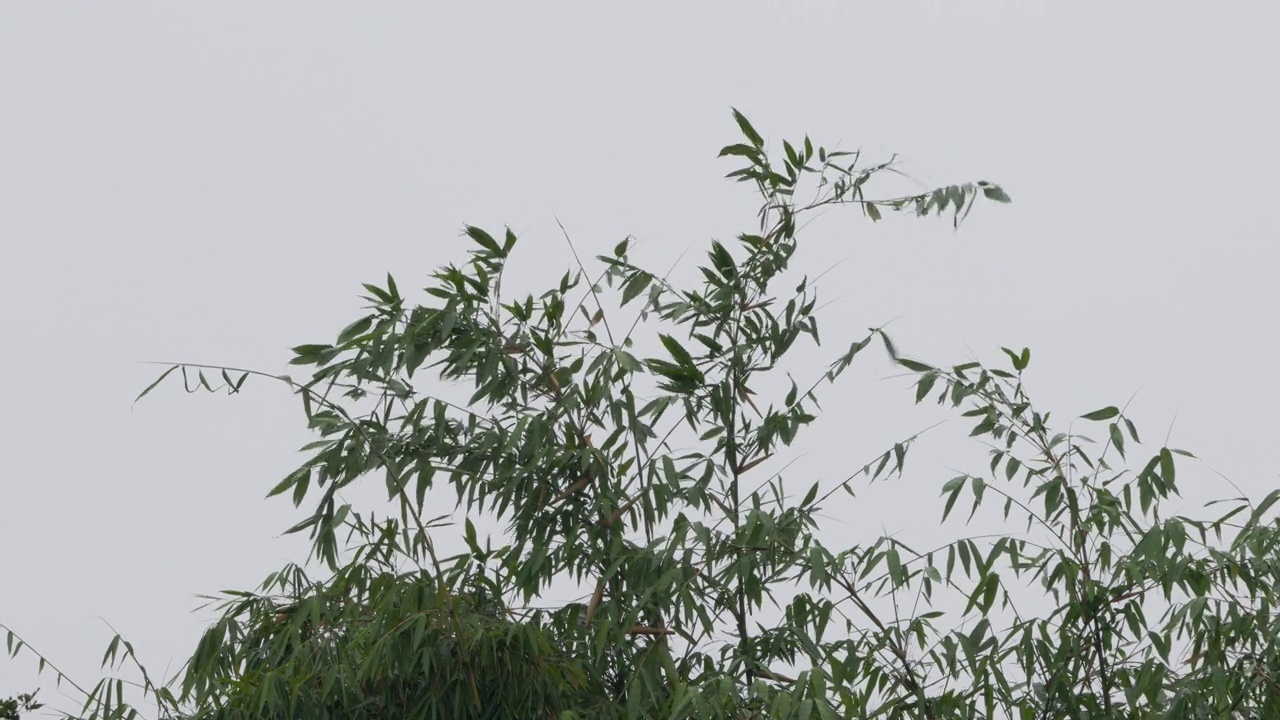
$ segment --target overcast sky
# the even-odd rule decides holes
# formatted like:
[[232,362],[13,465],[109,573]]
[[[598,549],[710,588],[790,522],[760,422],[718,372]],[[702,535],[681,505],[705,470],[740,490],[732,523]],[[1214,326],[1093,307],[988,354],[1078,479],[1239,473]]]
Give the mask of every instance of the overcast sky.
[[[853,210],[828,213],[802,236],[802,264],[816,273],[844,260],[825,280],[826,329],[851,336],[888,321],[903,352],[939,362],[1000,361],[999,346],[1032,347],[1031,385],[1041,404],[1064,418],[1127,400],[1149,439],[1196,451],[1208,465],[1188,476],[1216,495],[1234,494],[1208,467],[1259,496],[1279,483],[1280,392],[1271,375],[1279,354],[1280,262],[1274,209],[1280,121],[1276,5],[1265,2],[926,2],[457,3],[229,2],[0,3],[0,374],[6,383],[0,437],[0,618],[82,683],[92,683],[114,625],[159,675],[179,667],[209,617],[195,595],[252,586],[287,560],[302,560],[304,543],[277,537],[297,517],[287,501],[262,500],[308,439],[297,403],[283,388],[251,382],[239,398],[187,396],[170,384],[132,408],[130,403],[161,369],[138,361],[209,361],[281,373],[291,345],[325,341],[358,314],[360,284],[394,273],[402,287],[420,287],[436,265],[462,257],[461,224],[513,228],[525,239],[514,260],[530,278],[559,276],[569,261],[556,216],[588,256],[634,234],[638,260],[664,267],[675,255],[752,228],[755,198],[721,176],[734,167],[714,155],[738,136],[729,109],[739,107],[771,142],[810,134],[816,142],[902,158],[901,168],[925,186],[984,179],[1002,183],[1013,205],[980,204],[957,234],[947,222],[891,217],[874,227]],[[836,480],[939,414],[912,409],[905,381],[873,357],[836,393],[830,418],[797,449],[796,481]],[[951,439],[932,444],[902,482],[862,495],[831,514],[890,533],[936,512],[921,509],[973,447]],[[0,661],[0,697],[35,686],[32,660]],[[41,696],[59,698],[48,677]]]

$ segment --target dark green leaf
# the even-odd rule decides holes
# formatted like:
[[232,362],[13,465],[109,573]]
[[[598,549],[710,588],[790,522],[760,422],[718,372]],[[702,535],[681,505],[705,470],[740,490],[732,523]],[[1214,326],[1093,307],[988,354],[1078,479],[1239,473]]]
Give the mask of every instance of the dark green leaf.
[[364,283],[363,287],[373,295],[378,300],[383,303],[392,303],[392,297],[384,290],[372,284]]
[[1008,203],[1012,200],[1001,187],[993,185],[989,185],[983,188],[983,193],[985,197],[991,200],[1004,203]]
[[750,159],[757,159],[761,156],[759,148],[744,144],[735,144],[723,147],[720,151],[718,157],[731,156],[739,156],[746,157]]
[[644,291],[649,285],[653,278],[648,272],[642,271],[637,271],[625,284],[623,288],[622,299],[622,303],[624,306],[630,302]]
[[1081,416],[1082,419],[1096,421],[1107,420],[1117,416],[1121,413],[1118,408],[1114,406],[1110,406],[1087,413]]
[[1175,466],[1172,454],[1168,448],[1161,448],[1159,455],[1159,460],[1161,476],[1165,483],[1172,485],[1175,480]]
[[880,337],[884,345],[885,349],[891,360],[897,361],[900,359],[897,352],[896,348],[887,333],[882,330],[877,330],[876,332]]
[[1010,456],[1006,462],[1005,469],[1006,479],[1011,481],[1021,467],[1021,462],[1016,458]]
[[1130,438],[1135,442],[1141,442],[1134,424],[1130,419],[1124,417],[1124,421],[1129,432]]
[[1123,459],[1125,455],[1124,438],[1118,424],[1113,422],[1109,426],[1110,439]]
[[736,109],[732,110],[734,118],[744,135],[754,147],[759,148],[763,146],[763,139],[753,127],[744,115]]
[[908,369],[920,373],[935,373],[936,369],[929,365],[917,361],[904,358],[898,358],[897,362]]
[[816,498],[819,487],[819,483],[815,482],[811,487],[801,504],[801,507],[807,507],[811,505]]
[[659,339],[679,365],[687,367],[694,367],[694,361],[692,357],[684,347],[674,338],[668,335],[662,334]]
[[338,334],[337,343],[342,345],[365,333],[373,324],[373,317],[364,317],[348,325]]
[[1259,524],[1266,512],[1280,500],[1280,490],[1273,490],[1253,509],[1249,523],[1249,525],[1255,525]]
[[465,226],[465,234],[483,248],[497,256],[502,256],[502,249],[494,238],[482,229],[474,226]]

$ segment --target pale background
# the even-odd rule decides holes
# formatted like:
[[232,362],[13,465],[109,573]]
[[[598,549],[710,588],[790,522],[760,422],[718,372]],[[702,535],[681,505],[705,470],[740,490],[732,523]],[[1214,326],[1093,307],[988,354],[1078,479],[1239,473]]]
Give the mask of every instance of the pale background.
[[[460,225],[512,226],[525,240],[515,260],[532,275],[559,276],[569,259],[553,218],[563,219],[584,255],[604,252],[630,233],[653,266],[751,227],[754,197],[720,177],[733,167],[714,154],[737,136],[728,108],[740,107],[770,141],[800,137],[904,158],[903,168],[927,186],[988,178],[1007,187],[1014,205],[980,204],[957,234],[944,222],[890,218],[874,227],[853,210],[831,213],[805,235],[805,266],[816,272],[845,259],[826,281],[827,334],[849,337],[888,320],[903,351],[935,361],[1000,360],[998,346],[1032,346],[1032,384],[1039,401],[1065,418],[1138,395],[1132,410],[1149,440],[1187,447],[1256,496],[1276,487],[1280,280],[1274,209],[1280,105],[1273,2],[900,2],[500,3],[347,3],[313,2],[126,3],[4,2],[0,8],[0,364],[5,386],[0,444],[0,617],[82,683],[92,684],[112,625],[127,636],[158,675],[179,668],[209,616],[194,595],[253,586],[284,561],[302,558],[303,543],[277,537],[296,517],[287,501],[261,501],[307,439],[296,402],[282,389],[251,381],[240,398],[189,396],[169,384],[131,410],[132,399],[159,371],[142,360],[225,363],[280,373],[291,345],[326,341],[357,314],[359,285],[394,271],[402,288],[420,287],[436,264],[461,257]],[[826,404],[832,416],[797,449],[796,482],[837,479],[939,414],[910,408],[910,395],[882,358],[872,356]],[[977,455],[958,424],[923,453],[905,479],[832,508],[841,523],[873,525],[871,535],[935,521],[937,487]],[[70,709],[28,656],[0,663],[0,697],[41,684],[43,698]],[[1213,496],[1235,493],[1206,469],[1183,477]]]

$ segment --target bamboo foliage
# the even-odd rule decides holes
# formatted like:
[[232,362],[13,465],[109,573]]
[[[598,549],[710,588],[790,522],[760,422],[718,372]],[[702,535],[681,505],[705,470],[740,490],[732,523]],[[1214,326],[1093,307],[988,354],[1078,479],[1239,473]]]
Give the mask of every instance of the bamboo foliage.
[[[987,182],[955,185],[908,197],[874,198],[866,189],[893,161],[870,165],[856,152],[829,151],[806,137],[772,152],[744,114],[733,112],[742,138],[719,153],[739,165],[727,177],[754,187],[762,202],[757,224],[731,242],[709,242],[699,281],[683,287],[635,260],[631,241],[574,268],[539,295],[503,292],[504,271],[521,243],[515,234],[467,227],[468,259],[435,271],[420,303],[404,295],[393,277],[364,286],[368,309],[327,342],[296,346],[292,363],[311,372],[305,379],[211,366],[175,365],[142,393],[180,376],[188,389],[239,392],[252,376],[284,383],[296,393],[315,438],[304,461],[270,490],[304,510],[292,531],[310,536],[313,565],[285,567],[252,592],[232,592],[174,684],[146,687],[160,717],[243,718],[1147,718],[1274,717],[1278,714],[1275,600],[1280,569],[1273,494],[1256,503],[1238,498],[1218,518],[1164,517],[1160,504],[1177,494],[1178,450],[1161,447],[1134,472],[1124,465],[1142,446],[1133,420],[1111,406],[1078,419],[1103,429],[1101,444],[1057,426],[1033,404],[1024,381],[1031,351],[1004,350],[1008,366],[930,364],[902,356],[878,327],[833,356],[823,372],[802,382],[788,377],[782,361],[790,352],[821,353],[817,283],[798,270],[802,219],[822,209],[853,205],[874,222],[893,212],[963,221],[978,199],[1009,202],[1003,188]],[[915,398],[951,406],[991,448],[990,466],[940,484],[939,516],[996,502],[1008,527],[924,550],[887,536],[847,548],[820,539],[820,513],[853,494],[855,484],[897,477],[916,438],[904,438],[845,481],[795,483],[772,470],[820,415],[819,399],[864,350],[879,345],[915,380]],[[90,691],[82,715],[99,719],[137,713],[108,682]],[[395,511],[383,515],[343,502],[342,490],[358,483],[380,483]],[[585,587],[580,601],[548,606],[540,602],[557,582]],[[466,551],[442,558],[435,541],[456,526]]]

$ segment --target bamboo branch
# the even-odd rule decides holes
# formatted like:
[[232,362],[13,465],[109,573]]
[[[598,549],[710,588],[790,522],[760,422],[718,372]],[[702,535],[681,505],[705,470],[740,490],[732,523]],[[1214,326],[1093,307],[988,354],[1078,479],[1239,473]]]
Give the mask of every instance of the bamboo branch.
[[787,684],[791,684],[795,682],[795,679],[784,675],[779,674],[767,669],[761,668],[756,671],[757,677],[764,679]]
[[590,622],[597,611],[602,600],[605,588],[605,582],[603,576],[598,583],[595,590],[592,595],[586,609],[585,619],[588,624]]
[[748,462],[739,467],[735,472],[739,475],[743,474],[757,466],[763,462],[771,458],[772,454],[767,454]]
[[589,474],[585,474],[567,488],[560,493],[553,499],[552,504],[558,504],[585,488],[591,483],[594,478]]

